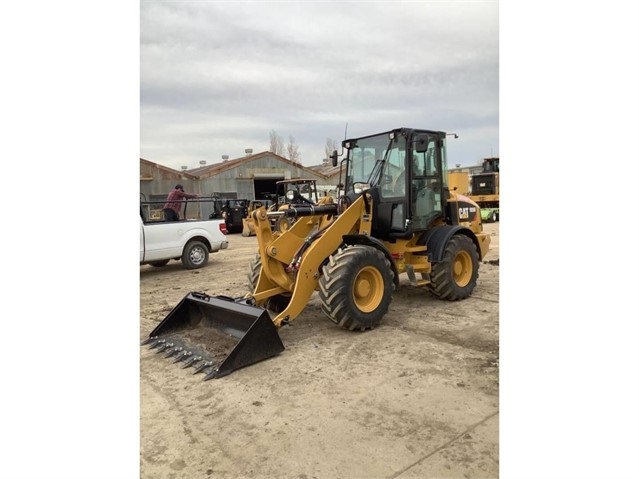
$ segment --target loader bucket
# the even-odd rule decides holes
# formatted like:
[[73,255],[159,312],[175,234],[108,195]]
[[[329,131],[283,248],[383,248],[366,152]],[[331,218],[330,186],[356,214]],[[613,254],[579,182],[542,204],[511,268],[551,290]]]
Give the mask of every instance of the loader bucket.
[[284,346],[268,313],[265,309],[253,306],[222,296],[213,297],[202,293],[190,292],[180,302],[161,322],[142,343],[148,345],[166,358],[170,358],[176,363],[181,363],[184,368],[193,366],[196,373],[205,372],[204,380],[223,377],[243,367],[274,356],[284,350]]
[[250,220],[246,218],[243,218],[243,225],[242,236],[245,237],[253,236],[257,233],[255,233],[255,228],[254,223]]

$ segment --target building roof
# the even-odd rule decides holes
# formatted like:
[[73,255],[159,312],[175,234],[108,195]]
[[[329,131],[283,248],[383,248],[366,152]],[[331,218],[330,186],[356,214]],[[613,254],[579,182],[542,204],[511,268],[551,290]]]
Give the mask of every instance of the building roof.
[[315,175],[326,176],[322,173],[285,158],[270,151],[264,151],[259,153],[247,155],[239,158],[227,160],[222,162],[193,169],[188,170],[188,173],[198,178],[208,178],[237,167],[243,164],[260,159],[270,157],[275,159],[281,162],[289,164],[292,167],[301,169],[302,171],[306,171]]
[[142,158],[140,158],[140,180],[150,180],[154,179],[154,176],[148,176],[148,172],[154,170],[158,171],[160,174],[160,176],[166,176],[162,174],[164,173],[170,177],[175,177],[189,179],[194,180],[197,178],[188,172],[176,170],[156,163],[150,161]]

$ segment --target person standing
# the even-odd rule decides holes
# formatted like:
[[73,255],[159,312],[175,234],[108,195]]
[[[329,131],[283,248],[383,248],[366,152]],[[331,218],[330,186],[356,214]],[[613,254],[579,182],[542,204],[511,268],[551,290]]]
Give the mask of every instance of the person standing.
[[164,217],[165,221],[178,221],[180,218],[180,208],[183,203],[183,199],[187,199],[199,197],[199,194],[193,194],[185,193],[182,184],[177,184],[169,193],[163,208]]

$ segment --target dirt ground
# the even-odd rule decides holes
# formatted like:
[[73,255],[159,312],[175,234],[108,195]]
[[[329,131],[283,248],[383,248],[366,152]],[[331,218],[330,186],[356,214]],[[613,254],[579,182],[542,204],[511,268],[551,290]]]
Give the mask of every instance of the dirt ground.
[[[388,313],[378,328],[362,333],[343,330],[325,318],[315,293],[305,310],[293,323],[278,330],[286,348],[280,355],[237,371],[223,378],[203,382],[203,374],[193,375],[193,368],[183,369],[144,346],[140,348],[141,443],[140,460],[141,478],[310,478],[495,479],[499,476],[499,223],[483,225],[491,237],[491,249],[481,265],[477,287],[471,297],[461,302],[444,302],[430,295],[425,289],[412,287],[402,274],[400,290],[395,293]],[[175,261],[162,268],[140,266],[140,336],[141,340],[191,291],[238,297],[246,292],[248,265],[256,250],[257,239],[228,234],[229,248],[211,255],[208,266],[191,272]]]

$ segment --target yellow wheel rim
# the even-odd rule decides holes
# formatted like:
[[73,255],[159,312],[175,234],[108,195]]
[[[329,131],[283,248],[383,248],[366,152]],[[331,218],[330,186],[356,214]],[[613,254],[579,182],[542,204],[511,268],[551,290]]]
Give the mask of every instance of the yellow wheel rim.
[[369,266],[360,270],[357,275],[353,284],[352,296],[355,304],[360,311],[367,313],[374,311],[379,305],[384,293],[384,284],[382,276],[378,269]]
[[460,251],[456,256],[453,262],[453,277],[456,284],[460,287],[465,287],[470,281],[473,271],[472,259],[469,253],[465,251]]

